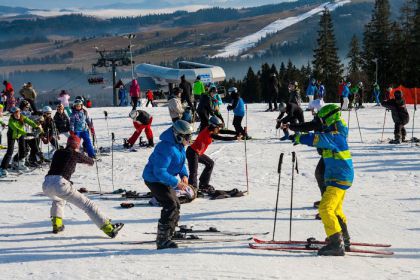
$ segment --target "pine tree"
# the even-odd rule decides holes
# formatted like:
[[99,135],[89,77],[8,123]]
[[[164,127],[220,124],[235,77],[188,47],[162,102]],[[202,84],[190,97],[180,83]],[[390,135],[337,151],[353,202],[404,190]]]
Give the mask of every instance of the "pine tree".
[[256,76],[252,68],[253,67],[249,67],[246,77],[244,79],[242,86],[242,96],[246,102],[261,102],[262,100],[261,95],[261,91],[259,79],[257,75]]
[[326,88],[327,96],[325,97],[326,101],[333,101],[336,96],[335,92],[338,84],[343,72],[343,67],[340,62],[337,52],[336,42],[334,32],[331,16],[329,10],[325,7],[319,23],[320,30],[318,32],[317,47],[314,51],[313,70],[313,76],[317,79],[322,81]]
[[411,22],[413,22],[409,28],[409,38],[410,38],[408,47],[408,51],[407,73],[406,72],[407,78],[406,85],[409,87],[420,87],[420,56],[418,50],[420,43],[420,0],[414,0],[415,4],[411,5],[412,13],[413,17]]
[[360,81],[361,79],[361,64],[362,62],[360,52],[359,42],[356,36],[354,34],[350,42],[349,51],[347,55],[347,58],[349,58],[348,69],[348,75],[351,81],[356,82]]
[[268,87],[270,76],[270,67],[268,63],[264,63],[261,67],[261,72],[259,81],[261,86],[261,90],[262,98],[266,101],[268,100],[269,92]]

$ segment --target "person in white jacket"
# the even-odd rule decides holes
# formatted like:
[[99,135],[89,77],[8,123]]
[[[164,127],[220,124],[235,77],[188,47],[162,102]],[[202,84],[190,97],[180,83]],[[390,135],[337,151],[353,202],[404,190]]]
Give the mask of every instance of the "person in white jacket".
[[176,121],[181,119],[184,112],[184,109],[182,105],[181,100],[182,89],[176,86],[173,90],[172,94],[168,102],[168,106],[169,112],[173,122],[177,122]]

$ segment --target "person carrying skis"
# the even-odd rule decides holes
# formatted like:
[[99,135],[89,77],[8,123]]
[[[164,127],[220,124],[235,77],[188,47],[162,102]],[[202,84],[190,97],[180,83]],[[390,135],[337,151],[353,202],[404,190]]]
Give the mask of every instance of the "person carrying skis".
[[382,101],[381,105],[387,109],[391,110],[392,118],[394,122],[394,139],[389,142],[391,144],[399,144],[405,141],[406,135],[406,130],[404,126],[409,122],[409,114],[406,107],[405,101],[403,97],[403,93],[399,90],[394,91],[394,99],[390,99],[388,100]]
[[197,108],[197,103],[198,103],[200,99],[202,94],[205,93],[205,88],[204,84],[201,80],[201,76],[197,76],[197,77],[193,85],[194,102],[193,106],[195,111]]
[[37,94],[35,90],[32,86],[32,84],[33,83],[29,82],[25,84],[24,84],[22,88],[19,92],[24,99],[25,100],[29,102],[34,114],[38,115],[42,115],[42,112],[38,111],[36,107],[35,101],[37,96]]
[[354,176],[354,172],[351,154],[349,150],[347,141],[348,131],[347,125],[341,116],[340,107],[334,104],[329,104],[320,109],[317,115],[320,121],[323,125],[323,132],[317,132],[305,134],[295,134],[292,141],[296,144],[302,144],[322,149],[322,155],[325,165],[325,170],[324,177],[326,189],[322,196],[319,208],[319,213],[321,217],[328,240],[328,244],[319,249],[318,255],[331,256],[341,256],[345,255],[345,249],[350,250],[350,237],[347,226],[347,220],[342,208],[346,190],[350,188],[352,184]]
[[24,129],[24,125],[27,124],[34,128],[39,128],[42,132],[42,127],[26,117],[21,114],[21,110],[17,107],[13,107],[9,110],[12,114],[10,118],[8,123],[8,127],[7,138],[8,142],[6,154],[5,154],[1,163],[0,170],[0,177],[6,177],[8,174],[7,170],[9,166],[13,153],[15,140],[18,142],[18,155],[17,159],[19,162],[19,169],[25,171],[29,169],[25,165],[26,145],[24,136],[28,134]]
[[153,102],[154,98],[153,91],[150,89],[148,89],[146,93],[147,103],[146,102],[146,107],[148,107],[149,103],[150,103],[152,107],[155,107]]
[[94,149],[92,143],[90,139],[89,130],[90,130],[93,136],[95,133],[92,121],[86,109],[83,108],[83,102],[78,99],[74,101],[72,113],[70,117],[70,135],[75,135],[83,139],[83,145],[86,149],[88,154],[90,158],[96,158]]
[[96,205],[89,199],[78,191],[73,185],[70,179],[75,170],[78,163],[86,164],[92,166],[95,161],[79,152],[80,142],[80,138],[73,134],[68,138],[66,148],[57,150],[53,157],[51,164],[50,169],[45,177],[42,187],[44,194],[53,200],[50,212],[53,230],[51,231],[56,234],[64,230],[63,217],[64,219],[64,208],[67,202],[72,204],[83,210],[96,225],[107,235],[114,239],[123,226],[123,223],[113,223],[101,213]]
[[380,89],[379,85],[375,82],[373,86],[373,93],[376,103],[375,107],[376,106],[381,106],[380,101]]
[[[278,106],[277,101],[278,103],[279,84],[278,80],[275,73],[271,73],[268,85],[268,98],[269,98],[268,102],[269,108],[265,111],[267,112],[276,111],[278,110]],[[273,106],[272,104],[274,104],[274,108]]]
[[[70,126],[70,120],[69,118],[64,111],[65,106],[64,108],[63,104],[59,104],[58,106],[57,104],[56,112],[54,116],[54,120],[55,126],[58,132],[58,138],[60,134],[64,134],[67,138],[69,136]],[[58,140],[60,139],[59,137]]]
[[[123,146],[127,149],[131,148],[135,143],[139,137],[143,130],[145,130],[146,136],[148,140],[148,143],[147,147],[154,147],[153,133],[151,127],[151,123],[152,125],[153,118],[150,114],[145,111],[141,110],[135,110],[137,111],[132,111],[129,113],[129,117],[133,120],[133,124],[135,129],[135,131],[130,138],[126,141],[125,142]],[[143,143],[139,143],[140,145]]]
[[188,172],[185,163],[186,155],[184,147],[188,145],[191,139],[192,129],[191,125],[187,122],[182,120],[178,120],[169,128],[160,135],[160,141],[150,156],[142,174],[145,183],[162,207],[161,215],[158,224],[156,243],[157,249],[178,248],[177,244],[171,240],[180,216],[180,203],[175,191],[176,189],[185,190],[189,188],[188,183]]
[[176,87],[172,90],[172,94],[169,99],[168,104],[168,108],[172,122],[176,122],[176,121],[181,119],[184,112],[184,109],[182,105],[181,100],[182,89],[178,87]]
[[132,105],[132,110],[136,110],[138,102],[140,98],[140,87],[137,80],[136,79],[132,79],[132,80],[130,88],[130,94]]
[[61,102],[59,103],[62,104],[67,114],[67,116],[70,116],[71,114],[70,103],[69,105],[70,96],[67,91],[63,90],[62,90],[59,95],[57,99]]
[[317,94],[318,90],[317,86],[316,85],[316,81],[313,77],[311,80],[311,81],[306,90],[306,94],[309,100],[308,102],[312,102],[310,101],[314,100],[314,96]]
[[242,121],[245,115],[245,104],[243,100],[240,96],[238,91],[236,87],[232,87],[228,89],[228,91],[232,100],[232,104],[227,106],[227,111],[233,110],[234,114],[234,118],[232,123],[234,127],[237,134],[238,135],[242,135],[242,139],[246,139],[247,140],[252,138],[250,137],[242,126]]
[[[188,183],[197,189],[207,192],[214,189],[209,183],[214,165],[214,161],[206,155],[204,154],[210,144],[215,140],[230,141],[238,140],[243,136],[238,135],[234,132],[235,136],[229,137],[224,137],[219,135],[220,130],[223,128],[223,123],[220,119],[213,115],[209,120],[209,125],[200,132],[192,145],[188,147],[186,151],[186,155],[188,162],[189,171],[190,175],[189,178]],[[200,176],[198,185],[197,181],[198,167],[198,163],[204,164],[205,167]]]
[[343,102],[341,109],[342,110],[348,110],[349,108],[349,101],[350,91],[349,87],[351,86],[351,83],[349,82],[343,86],[342,96]]
[[211,87],[208,93],[205,92],[201,94],[200,101],[197,107],[197,112],[199,116],[200,122],[200,131],[201,131],[209,125],[209,118],[214,115],[214,112],[212,100],[214,96],[216,89],[215,87]]
[[[302,109],[297,105],[293,103],[288,103],[287,105],[283,102],[278,105],[280,106],[279,107],[280,113],[277,119],[276,129],[282,128],[284,133],[284,136],[280,138],[281,141],[288,140],[289,138],[288,124],[301,123],[305,122],[304,121],[304,114]],[[287,115],[284,117],[285,113]]]

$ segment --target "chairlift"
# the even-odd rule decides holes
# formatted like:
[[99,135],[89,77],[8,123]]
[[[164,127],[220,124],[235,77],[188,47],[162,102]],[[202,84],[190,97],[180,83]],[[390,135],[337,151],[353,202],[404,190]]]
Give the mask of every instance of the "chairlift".
[[103,76],[99,73],[98,74],[93,66],[92,68],[92,72],[90,73],[88,73],[88,82],[90,85],[103,84],[105,81]]

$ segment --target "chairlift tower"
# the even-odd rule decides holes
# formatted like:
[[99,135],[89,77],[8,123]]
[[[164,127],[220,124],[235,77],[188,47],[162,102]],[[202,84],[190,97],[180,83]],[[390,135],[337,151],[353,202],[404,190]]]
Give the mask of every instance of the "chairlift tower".
[[130,59],[130,47],[125,49],[109,50],[99,50],[99,48],[95,47],[96,51],[100,57],[96,63],[92,64],[92,68],[101,67],[112,67],[113,92],[113,102],[114,106],[118,106],[118,98],[117,91],[115,87],[116,83],[116,68],[123,66],[131,66],[135,62]]

